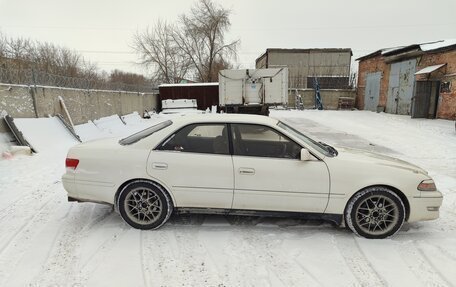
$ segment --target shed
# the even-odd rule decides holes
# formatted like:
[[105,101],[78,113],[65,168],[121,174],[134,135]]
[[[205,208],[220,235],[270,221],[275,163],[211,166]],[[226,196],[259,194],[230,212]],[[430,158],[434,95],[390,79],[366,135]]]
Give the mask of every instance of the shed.
[[197,99],[197,106],[199,110],[206,110],[208,107],[210,110],[213,105],[219,106],[219,85],[216,81],[216,83],[196,83],[174,84],[163,84],[159,86],[159,95],[160,101],[159,106],[159,110],[161,110],[161,100],[174,99]]
[[257,69],[264,68],[289,67],[289,89],[304,88],[313,88],[313,82],[315,77],[319,79],[320,88],[325,89],[345,89],[349,87],[350,67],[351,63],[352,51],[350,48],[323,48],[301,49],[268,48],[265,52],[258,57],[255,62]]

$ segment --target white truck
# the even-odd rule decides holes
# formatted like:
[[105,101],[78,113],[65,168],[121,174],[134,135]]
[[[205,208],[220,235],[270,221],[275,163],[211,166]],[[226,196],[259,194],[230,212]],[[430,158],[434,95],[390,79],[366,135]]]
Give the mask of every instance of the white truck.
[[222,111],[228,113],[245,113],[269,115],[269,106],[274,105],[287,105],[288,101],[288,68],[284,67],[283,68],[257,69],[221,70],[219,73],[219,104]]

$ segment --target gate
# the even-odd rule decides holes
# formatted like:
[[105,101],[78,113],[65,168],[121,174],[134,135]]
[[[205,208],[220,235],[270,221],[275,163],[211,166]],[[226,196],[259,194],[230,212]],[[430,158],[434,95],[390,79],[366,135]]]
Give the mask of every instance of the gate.
[[380,84],[381,76],[381,72],[377,72],[373,73],[368,73],[366,76],[365,98],[364,101],[364,110],[377,111],[377,107],[379,102]]
[[386,112],[390,113],[408,115],[406,114],[410,114],[411,108],[411,104],[415,79],[414,75],[416,66],[416,59],[412,59],[405,61],[391,64],[389,82],[387,103],[386,108]]

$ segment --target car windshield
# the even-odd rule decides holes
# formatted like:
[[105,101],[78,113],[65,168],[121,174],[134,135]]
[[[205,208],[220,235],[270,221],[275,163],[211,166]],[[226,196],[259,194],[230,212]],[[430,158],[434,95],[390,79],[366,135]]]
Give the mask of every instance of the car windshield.
[[337,153],[336,149],[324,143],[320,142],[318,142],[307,136],[298,131],[294,128],[284,123],[279,121],[278,126],[283,129],[287,131],[300,139],[310,146],[314,149],[323,154],[326,156],[335,156],[338,154]]
[[152,134],[162,129],[171,125],[172,121],[168,120],[167,121],[161,122],[155,125],[138,132],[127,137],[119,141],[119,144],[124,145],[129,145],[139,141],[140,140],[151,135]]

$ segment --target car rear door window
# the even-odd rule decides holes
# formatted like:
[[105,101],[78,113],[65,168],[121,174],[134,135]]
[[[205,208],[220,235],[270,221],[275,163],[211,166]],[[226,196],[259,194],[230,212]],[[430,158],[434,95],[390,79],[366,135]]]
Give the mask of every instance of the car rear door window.
[[291,140],[277,131],[267,126],[246,124],[232,124],[233,143],[234,155],[246,156],[265,157],[280,158],[299,159],[300,157],[301,146]]
[[181,129],[164,141],[158,149],[163,150],[185,152],[205,153],[216,154],[229,154],[229,148],[227,126],[224,124],[192,124]]

